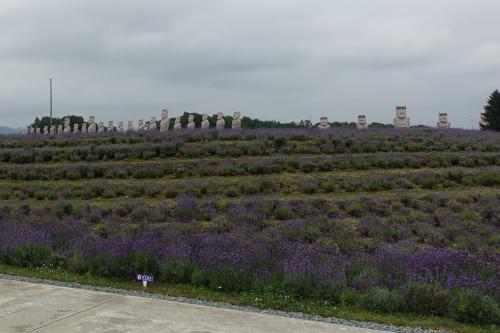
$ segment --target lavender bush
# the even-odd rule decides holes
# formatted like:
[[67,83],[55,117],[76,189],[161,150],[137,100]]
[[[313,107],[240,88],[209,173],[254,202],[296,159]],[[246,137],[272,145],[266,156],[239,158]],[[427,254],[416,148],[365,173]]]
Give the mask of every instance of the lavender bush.
[[155,275],[160,282],[191,284],[228,292],[252,291],[315,299],[387,313],[400,312],[451,317],[461,321],[488,324],[499,324],[500,278],[499,234],[500,222],[500,135],[493,133],[457,130],[443,131],[420,129],[404,131],[389,129],[367,131],[289,129],[197,132],[86,135],[78,134],[59,137],[25,136],[5,136],[0,139],[0,201],[0,263],[17,266],[59,268],[81,274],[132,280],[137,272]]

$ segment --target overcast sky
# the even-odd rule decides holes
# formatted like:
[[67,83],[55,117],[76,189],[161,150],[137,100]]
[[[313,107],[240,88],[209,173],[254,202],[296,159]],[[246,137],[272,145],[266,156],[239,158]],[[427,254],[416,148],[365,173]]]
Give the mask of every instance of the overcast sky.
[[366,114],[368,121],[392,122],[396,104],[406,104],[413,124],[436,125],[438,112],[448,112],[452,126],[470,128],[472,118],[476,129],[481,110],[489,94],[500,86],[500,0],[197,0],[134,1],[78,0],[0,0],[0,125],[23,126],[35,117],[49,114],[49,77],[54,77],[54,115],[95,115],[98,121],[135,120],[160,115],[162,108],[168,107],[171,117],[186,111],[208,113],[241,111],[245,116],[286,121],[312,118],[316,123],[323,114],[331,120],[354,121],[358,113]]

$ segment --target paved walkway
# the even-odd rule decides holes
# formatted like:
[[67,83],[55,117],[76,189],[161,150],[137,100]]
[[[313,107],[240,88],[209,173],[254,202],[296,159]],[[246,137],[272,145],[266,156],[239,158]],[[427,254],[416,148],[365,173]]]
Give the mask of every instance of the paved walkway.
[[100,292],[7,280],[0,280],[0,332],[49,332],[53,333],[64,332],[171,332],[207,333],[212,332],[222,333],[229,332],[265,332],[308,333],[312,332],[375,333],[382,331],[370,330],[311,321],[241,311],[165,301],[156,299],[128,296]]

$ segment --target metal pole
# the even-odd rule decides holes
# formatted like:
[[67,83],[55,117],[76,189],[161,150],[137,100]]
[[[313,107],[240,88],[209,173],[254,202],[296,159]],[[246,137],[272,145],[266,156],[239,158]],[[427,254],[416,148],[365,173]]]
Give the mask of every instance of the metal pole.
[[50,83],[50,126],[52,126],[53,107],[52,92],[52,78],[49,79]]

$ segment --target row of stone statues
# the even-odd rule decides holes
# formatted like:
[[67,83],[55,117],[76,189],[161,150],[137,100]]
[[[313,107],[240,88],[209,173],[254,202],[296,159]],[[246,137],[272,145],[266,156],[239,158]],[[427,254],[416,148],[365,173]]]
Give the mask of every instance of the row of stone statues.
[[[406,113],[406,106],[396,106],[396,116],[393,120],[394,127],[399,128],[410,128],[410,119]],[[437,128],[450,128],[450,124],[448,120],[448,113],[439,113]],[[355,126],[359,129],[364,129],[368,128],[367,120],[365,115],[358,115],[358,120]],[[318,126],[319,129],[326,129],[331,128],[327,117],[321,117]]]
[[[106,127],[103,122],[96,123],[95,116],[90,116],[87,124],[84,122],[80,128],[79,124],[75,124],[71,127],[69,117],[64,118],[64,125],[59,125],[45,126],[41,128],[29,126],[27,130],[27,134],[49,134],[74,133],[82,132],[83,133],[96,133],[111,132],[115,131],[120,132],[125,132],[124,121],[118,121],[116,129],[113,121],[109,121]],[[143,118],[138,120],[138,127],[134,128],[132,120],[128,122],[126,131],[141,131],[152,130],[169,131],[169,126],[168,109],[163,109],[159,125],[158,124],[155,117],[151,117],[149,121],[144,122]],[[232,119],[231,128],[236,129],[241,128],[241,112],[234,112]],[[226,124],[223,113],[219,112],[217,116],[216,125],[217,130],[225,128]],[[201,129],[209,129],[210,125],[208,118],[208,114],[202,114]],[[187,130],[194,130],[196,127],[193,115],[188,115]],[[181,120],[181,116],[175,118],[173,129],[178,130],[182,129]]]

